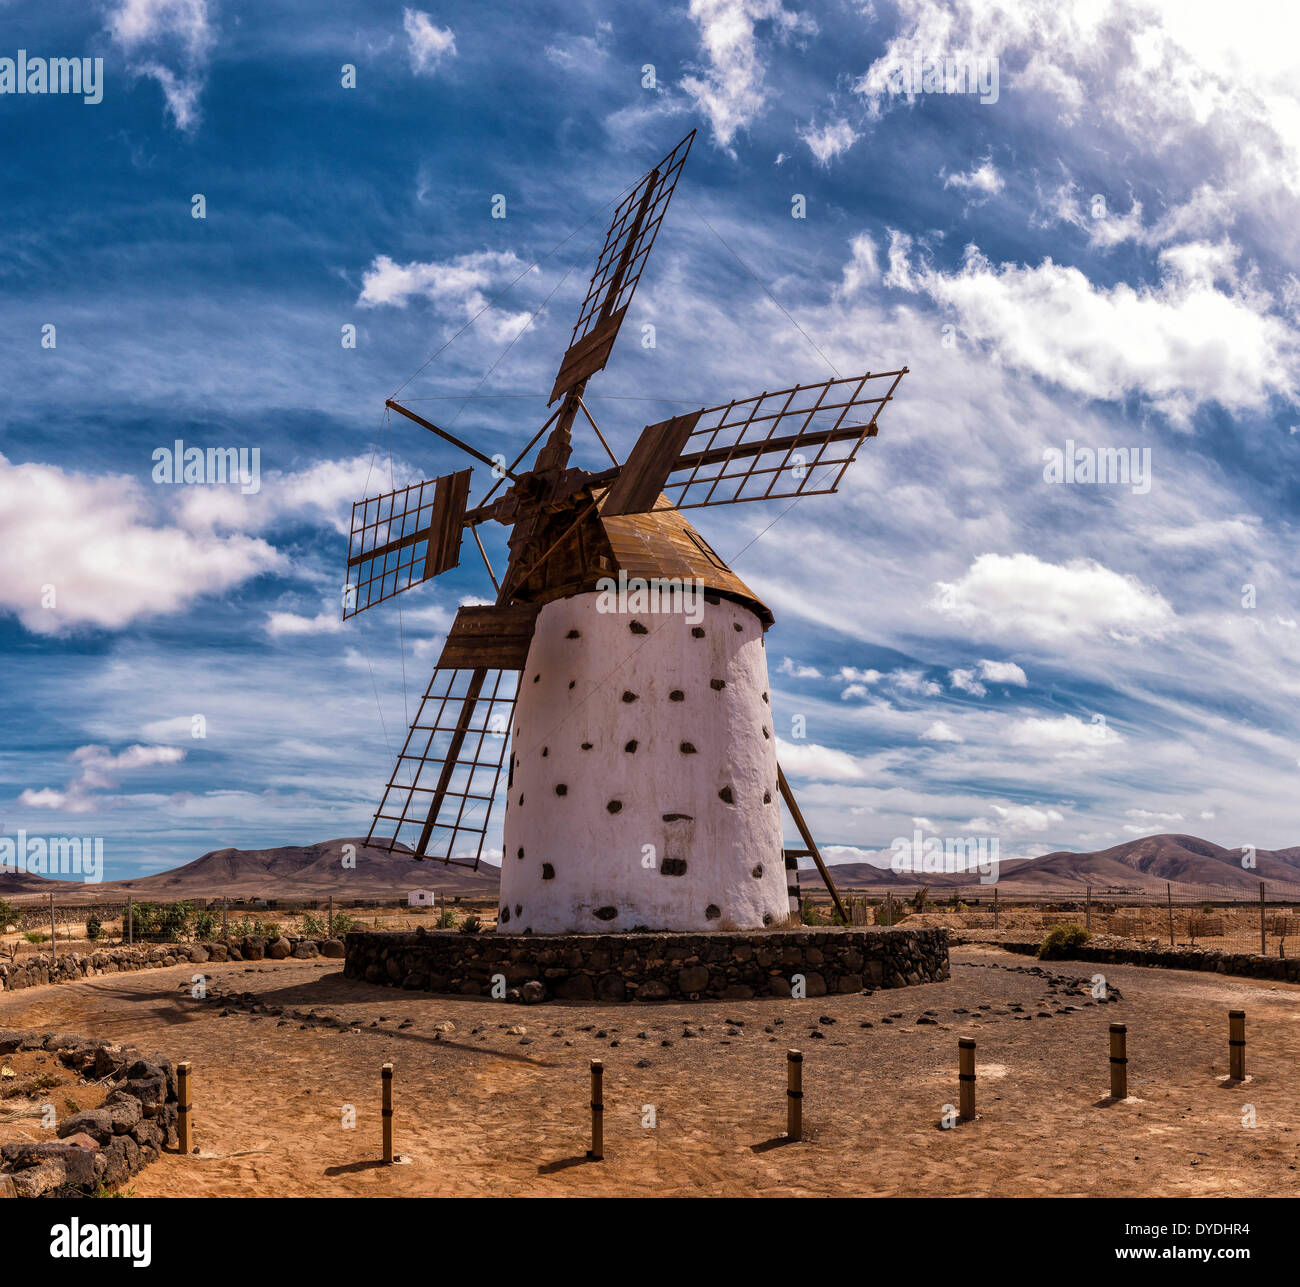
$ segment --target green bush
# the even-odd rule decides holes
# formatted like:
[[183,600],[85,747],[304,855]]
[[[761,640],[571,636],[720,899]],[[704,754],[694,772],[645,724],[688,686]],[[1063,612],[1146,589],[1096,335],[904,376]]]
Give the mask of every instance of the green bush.
[[98,940],[102,933],[102,921],[97,915],[93,914],[87,918],[85,927],[87,940],[94,942]]
[[470,914],[460,927],[460,932],[466,934],[478,934],[482,929],[482,922],[477,914]]
[[219,925],[219,919],[215,912],[208,910],[203,910],[195,912],[193,926],[193,935],[196,940],[209,941],[216,937]]
[[444,906],[439,910],[436,922],[436,928],[445,929],[455,929],[459,921],[457,914],[450,908]]
[[1049,931],[1038,948],[1037,955],[1039,959],[1049,959],[1066,955],[1073,949],[1083,945],[1091,937],[1089,932],[1082,926],[1076,923],[1060,924]]
[[32,944],[39,944],[47,941],[48,936],[42,932],[36,931],[28,931],[23,934],[23,938],[28,942]]
[[13,905],[0,898],[0,933],[5,932],[10,926],[18,923],[20,919],[19,913]]

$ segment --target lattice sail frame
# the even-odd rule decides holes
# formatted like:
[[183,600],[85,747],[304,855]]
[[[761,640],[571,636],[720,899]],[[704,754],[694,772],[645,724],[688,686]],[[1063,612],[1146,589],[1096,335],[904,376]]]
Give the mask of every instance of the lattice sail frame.
[[661,489],[678,510],[728,503],[834,493],[865,439],[877,434],[876,417],[892,396],[905,370],[839,378],[761,394],[701,411]]
[[695,136],[693,129],[657,166],[646,174],[616,208],[549,401],[553,402],[578,382],[604,367],[669,204]]
[[394,596],[458,564],[461,524],[467,498],[470,469],[355,502],[349,539],[348,580],[344,598],[344,620]]
[[[519,672],[510,670],[439,669],[435,670],[371,826],[366,842],[390,853],[404,844],[418,857],[478,869],[510,743]],[[442,780],[447,754],[462,719],[465,726],[464,738],[446,781],[436,817],[429,816]],[[469,703],[478,676],[479,694]]]

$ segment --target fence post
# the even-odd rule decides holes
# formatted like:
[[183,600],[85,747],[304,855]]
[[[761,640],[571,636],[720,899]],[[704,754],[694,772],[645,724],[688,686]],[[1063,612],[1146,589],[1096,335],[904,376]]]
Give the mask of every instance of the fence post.
[[995,884],[993,893],[994,897],[994,902],[993,906],[994,914],[994,927],[995,931],[999,929],[999,911],[998,888]]
[[224,943],[228,938],[228,908],[229,896],[223,896],[222,915],[222,939]]
[[179,1151],[187,1156],[191,1151],[192,1145],[190,1062],[184,1061],[177,1064],[178,1096],[178,1119],[177,1126]]
[[1236,1081],[1245,1081],[1245,1012],[1240,1010],[1229,1011],[1230,1027],[1229,1043],[1230,1047],[1230,1079]]
[[1259,884],[1260,896],[1260,955],[1267,955],[1266,940],[1266,916],[1265,883],[1261,880]]
[[326,938],[334,938],[333,925],[334,918],[333,913],[333,895],[330,895],[328,901],[326,932]]
[[1085,921],[1085,930],[1091,933],[1091,887],[1089,884],[1086,888]]
[[1175,946],[1174,925],[1171,883],[1167,881],[1167,898],[1169,941],[1171,947]]
[[382,1084],[382,1133],[383,1161],[387,1164],[393,1164],[393,1134],[392,1129],[393,1107],[392,1092],[393,1064],[385,1063],[381,1068]]
[[54,895],[52,891],[49,896],[50,908],[51,938],[51,957],[52,961],[57,960],[57,946],[56,927]]
[[603,1160],[603,1063],[599,1060],[592,1060],[590,1064],[591,1122],[591,1131],[592,1145],[586,1156],[591,1160]]
[[802,1101],[803,1097],[802,1082],[802,1052],[791,1048],[787,1053],[787,1138],[793,1141],[802,1140]]
[[128,895],[127,900],[125,917],[126,923],[126,935],[128,947],[133,945],[133,924],[132,897]]
[[970,1038],[959,1038],[959,1120],[972,1122],[976,1118],[975,1095],[976,1074],[975,1069],[975,1057],[976,1041]]
[[1127,1085],[1126,1025],[1113,1023],[1109,1025],[1110,1041],[1110,1093],[1112,1099],[1121,1100],[1128,1098]]

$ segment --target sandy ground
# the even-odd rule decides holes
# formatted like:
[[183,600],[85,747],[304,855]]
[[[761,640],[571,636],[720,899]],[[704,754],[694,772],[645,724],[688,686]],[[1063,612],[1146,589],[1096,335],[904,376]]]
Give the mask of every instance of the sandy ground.
[[[0,1024],[121,1039],[194,1064],[196,1156],[167,1155],[129,1183],[139,1195],[443,1195],[588,1194],[701,1195],[1292,1195],[1299,1186],[1300,987],[1193,973],[1111,966],[1106,975],[1122,998],[1100,1006],[1076,986],[1093,972],[1081,963],[1052,962],[1043,978],[1032,960],[974,945],[954,950],[950,981],[865,996],[733,1003],[598,1006],[573,1003],[528,1007],[383,989],[343,979],[336,962],[234,963],[209,967],[210,999],[189,997],[191,965],[0,995]],[[957,1038],[977,1038],[978,1121],[944,1131],[939,1117],[957,1098]],[[806,1142],[785,1143],[785,1052],[804,1050]],[[1128,1024],[1131,1101],[1107,1105],[1107,1024]],[[380,1066],[396,1064],[396,1148],[409,1164],[380,1165]],[[605,1161],[589,1162],[588,1062],[605,1060]],[[1247,1083],[1226,1087],[1228,1009],[1248,1011]],[[300,1018],[312,1010],[347,1022],[338,1028]],[[1,1141],[35,1123],[0,1123]],[[249,1013],[252,1004],[284,1008],[283,1015]],[[343,1125],[347,1105],[356,1108],[355,1128]]]

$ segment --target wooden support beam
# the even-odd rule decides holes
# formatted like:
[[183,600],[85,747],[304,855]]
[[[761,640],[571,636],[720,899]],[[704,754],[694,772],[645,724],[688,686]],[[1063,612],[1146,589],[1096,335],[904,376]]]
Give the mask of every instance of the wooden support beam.
[[849,918],[809,829],[794,798],[790,786],[779,763],[777,767],[779,789],[807,849],[812,856],[826,886],[843,921],[847,926]]

